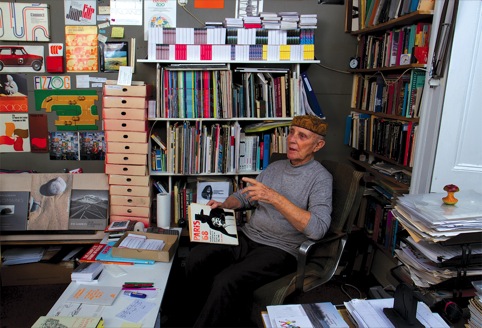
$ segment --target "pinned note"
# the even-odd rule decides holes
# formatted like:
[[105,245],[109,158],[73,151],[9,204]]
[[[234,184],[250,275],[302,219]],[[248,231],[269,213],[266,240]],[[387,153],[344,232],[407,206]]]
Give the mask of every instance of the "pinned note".
[[113,26],[115,27],[112,27],[111,36],[113,38],[123,38],[124,36],[124,27],[117,26]]

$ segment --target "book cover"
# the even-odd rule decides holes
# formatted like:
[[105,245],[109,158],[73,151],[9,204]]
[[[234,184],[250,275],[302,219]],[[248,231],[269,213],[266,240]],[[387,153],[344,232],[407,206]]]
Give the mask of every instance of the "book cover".
[[120,286],[104,286],[84,285],[80,284],[77,288],[68,298],[66,302],[87,304],[102,305],[112,305],[117,297],[121,291],[122,287]]
[[71,194],[69,224],[69,229],[74,230],[104,230],[107,225],[109,202],[108,198],[109,198],[108,190],[72,190]]
[[219,202],[223,202],[233,191],[233,187],[231,181],[227,180],[215,179],[201,179],[197,183],[196,203],[202,204],[206,204],[210,200],[215,200]]
[[[48,42],[51,38],[49,19],[50,19],[49,6],[48,4],[33,3],[16,3],[12,1],[3,1],[0,5],[0,21],[3,22],[2,27],[2,32],[0,36],[0,41],[15,41]],[[8,23],[8,27],[6,22],[12,22],[12,24]]]
[[118,72],[120,66],[128,66],[128,41],[109,41],[104,43],[106,44],[101,43],[100,60],[100,68],[101,72]]
[[132,258],[115,257],[112,255],[112,251],[114,244],[117,242],[113,241],[108,243],[96,257],[96,261],[107,262],[114,262],[119,263],[121,262],[125,264],[131,263],[132,264],[153,264],[156,262],[153,260],[138,259]]
[[49,137],[48,126],[48,119],[47,114],[29,114],[29,126],[30,140],[31,152],[40,153],[49,153],[48,141]]
[[104,320],[100,317],[91,317],[69,316],[40,316],[37,320],[32,326],[32,328],[58,327],[83,328],[100,328],[104,327]]
[[15,152],[30,152],[29,120],[29,117],[27,113],[2,113],[0,116],[0,153]]
[[237,228],[234,210],[217,208],[212,210],[210,206],[196,203],[190,204],[188,212],[190,241],[196,242],[237,245],[238,243]]
[[22,231],[27,230],[29,197],[30,193],[27,191],[0,191],[0,231]]
[[72,174],[64,173],[56,174],[36,174],[32,175],[31,190],[31,207],[29,215],[28,230],[69,230],[69,210],[70,198],[73,182],[73,178]]
[[106,244],[96,243],[92,245],[87,251],[79,260],[79,262],[83,263],[86,262],[95,262],[96,260],[97,255],[107,246]]
[[98,35],[97,26],[65,26],[66,72],[98,72]]

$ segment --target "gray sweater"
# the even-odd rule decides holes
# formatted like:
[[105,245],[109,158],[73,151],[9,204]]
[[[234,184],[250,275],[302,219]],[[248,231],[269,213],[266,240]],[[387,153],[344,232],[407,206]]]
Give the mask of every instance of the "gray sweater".
[[259,243],[279,248],[297,257],[297,250],[301,243],[307,239],[316,240],[322,238],[327,231],[331,222],[332,200],[332,176],[318,161],[313,160],[303,165],[295,167],[287,160],[280,160],[270,164],[265,170],[258,175],[257,180],[281,194],[297,206],[310,212],[311,216],[310,220],[303,233],[296,230],[272,205],[261,202],[249,202],[244,194],[237,192],[233,194],[242,204],[243,208],[255,207],[256,208],[248,223],[241,228],[247,237]]

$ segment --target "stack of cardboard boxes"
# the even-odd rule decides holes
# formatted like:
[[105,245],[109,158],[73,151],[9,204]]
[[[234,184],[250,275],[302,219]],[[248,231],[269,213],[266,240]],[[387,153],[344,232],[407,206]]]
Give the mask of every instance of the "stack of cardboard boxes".
[[146,85],[123,86],[108,83],[104,86],[103,107],[103,119],[106,141],[107,152],[106,156],[105,173],[109,175],[110,211],[110,221],[136,220],[144,223],[145,227],[150,226],[151,202],[151,191],[150,180],[147,163],[149,145],[148,140],[147,107],[150,87]]

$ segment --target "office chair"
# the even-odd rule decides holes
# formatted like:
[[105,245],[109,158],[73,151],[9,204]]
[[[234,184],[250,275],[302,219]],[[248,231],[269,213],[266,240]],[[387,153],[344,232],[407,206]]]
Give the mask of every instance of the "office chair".
[[[332,278],[336,271],[360,204],[364,188],[361,183],[364,173],[356,170],[350,165],[323,159],[322,164],[333,175],[333,201],[332,220],[329,230],[323,238],[317,241],[307,240],[301,244],[299,249],[297,271],[262,286],[255,291],[253,297],[253,303],[252,320],[259,323],[260,311],[266,310],[266,306],[283,304],[286,297],[291,294],[298,295],[311,290],[326,283]],[[286,158],[286,154],[275,153],[270,157],[270,162]]]

